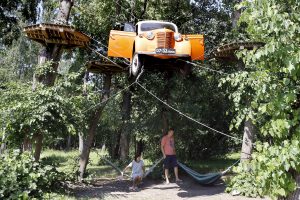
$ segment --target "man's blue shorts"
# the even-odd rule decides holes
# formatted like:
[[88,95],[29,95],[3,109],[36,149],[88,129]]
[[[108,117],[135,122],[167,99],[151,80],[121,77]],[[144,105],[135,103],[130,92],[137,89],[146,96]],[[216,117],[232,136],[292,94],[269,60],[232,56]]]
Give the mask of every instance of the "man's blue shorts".
[[178,166],[176,155],[166,155],[166,158],[164,160],[164,168],[166,169],[173,168]]

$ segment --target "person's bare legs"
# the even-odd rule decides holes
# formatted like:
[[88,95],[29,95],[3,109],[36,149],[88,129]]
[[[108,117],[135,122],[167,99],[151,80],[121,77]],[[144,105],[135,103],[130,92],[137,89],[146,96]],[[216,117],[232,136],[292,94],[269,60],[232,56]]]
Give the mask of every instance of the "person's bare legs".
[[179,181],[181,181],[178,176],[178,167],[176,167],[178,166],[174,167],[174,171],[177,183]]
[[169,175],[168,177],[169,173],[169,170],[167,169],[165,169],[165,174],[166,184],[169,184]]
[[140,177],[136,177],[133,179],[133,183],[132,190],[135,190],[137,187],[138,186]]

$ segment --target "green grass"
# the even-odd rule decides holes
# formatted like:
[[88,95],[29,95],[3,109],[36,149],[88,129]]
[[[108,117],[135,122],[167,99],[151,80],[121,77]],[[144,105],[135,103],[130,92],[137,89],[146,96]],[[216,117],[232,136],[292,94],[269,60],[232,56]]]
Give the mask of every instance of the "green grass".
[[206,160],[188,161],[186,164],[190,167],[196,171],[200,172],[199,173],[218,172],[222,171],[226,169],[238,160],[239,160],[240,156],[240,153],[230,153],[223,156],[221,156],[209,159],[210,160]]
[[[236,161],[240,158],[240,153],[232,153],[222,156],[215,157],[208,160],[200,160],[188,161],[184,163],[196,171],[201,173],[214,172],[222,171],[226,169]],[[79,153],[77,150],[67,151],[69,152],[54,150],[46,150],[42,152],[42,158],[51,164],[52,163],[56,163],[59,171],[70,173],[78,169],[78,161]],[[87,180],[95,179],[110,178],[115,178],[120,175],[119,172],[109,165],[107,164],[102,165],[105,161],[100,162],[100,158],[98,154],[93,150],[90,154],[90,162],[87,167],[87,173],[88,175]],[[145,164],[146,164],[146,168],[151,166],[152,162],[149,160],[144,160]],[[124,166],[115,165],[122,169]]]

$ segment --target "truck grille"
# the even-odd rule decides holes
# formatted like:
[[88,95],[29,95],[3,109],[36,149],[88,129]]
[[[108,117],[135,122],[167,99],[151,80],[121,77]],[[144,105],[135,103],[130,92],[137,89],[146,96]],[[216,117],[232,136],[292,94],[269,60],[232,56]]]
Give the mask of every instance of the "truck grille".
[[173,48],[174,44],[173,34],[175,33],[171,32],[158,32],[157,35],[157,48]]

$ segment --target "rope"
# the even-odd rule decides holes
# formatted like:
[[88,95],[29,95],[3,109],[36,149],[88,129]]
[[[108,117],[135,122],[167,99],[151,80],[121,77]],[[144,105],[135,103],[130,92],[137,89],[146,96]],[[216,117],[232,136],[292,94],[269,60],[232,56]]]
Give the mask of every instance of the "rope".
[[123,175],[123,173],[121,169],[115,165],[110,161],[104,157],[99,157],[104,160],[115,169],[122,175]]
[[144,90],[156,99],[162,103],[176,112],[181,115],[194,122],[211,130],[215,132],[223,135],[243,142],[243,140],[241,139],[230,135],[222,132],[210,127],[209,126],[205,124],[200,122],[184,113],[176,109],[175,108],[164,101],[162,100],[150,91],[147,89],[137,81],[135,83],[137,84]]
[[83,113],[87,112],[87,111],[97,107],[111,99],[115,97],[119,94],[126,90],[136,83],[137,82],[134,82],[132,83],[121,90],[113,95],[112,95],[108,98],[105,100],[93,106],[92,106],[89,108],[83,111]]
[[114,64],[118,67],[122,69],[125,69],[123,67],[118,64],[107,57],[103,55],[97,51],[92,48],[88,46],[87,48],[92,51],[94,52],[101,57],[109,61]]
[[227,169],[222,172],[222,175],[226,174],[228,171],[238,163],[240,162],[240,159],[238,160],[233,164],[227,168]]
[[148,169],[145,173],[144,178],[150,174],[153,170],[163,159],[163,157],[161,158],[154,163],[153,166]]
[[178,59],[192,65],[198,67],[200,67],[207,70],[221,74],[229,75],[231,74],[228,74],[228,73],[213,69],[206,67],[203,66],[192,62],[181,59]]
[[[136,21],[140,21],[141,20],[132,13],[128,11],[127,10],[127,9],[120,4],[117,2],[119,1],[115,1],[116,5],[117,3],[121,8],[125,9],[126,12],[136,19],[138,20]],[[131,6],[131,5],[130,4],[130,6]]]

